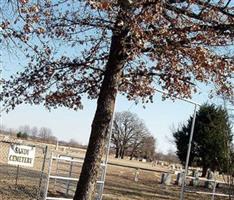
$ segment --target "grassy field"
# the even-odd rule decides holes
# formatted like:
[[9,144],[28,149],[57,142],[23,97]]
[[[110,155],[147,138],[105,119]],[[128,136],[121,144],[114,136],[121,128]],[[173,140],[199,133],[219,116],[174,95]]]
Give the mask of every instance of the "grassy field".
[[[103,200],[179,200],[180,188],[174,184],[176,177],[176,175],[165,166],[153,166],[149,163],[144,163],[133,160],[120,160],[116,159],[112,156],[110,156],[104,191]],[[7,144],[1,144],[1,150],[6,149],[1,151],[0,160],[0,200],[35,200],[38,193],[38,187],[43,154],[39,148],[36,154],[35,166],[32,168],[20,168],[20,173],[17,186],[15,183],[16,175],[16,166],[8,165],[6,157],[7,155]],[[49,193],[51,195],[59,194],[63,196],[64,189],[62,189],[62,185],[66,185],[66,181],[62,183],[58,181],[50,180]],[[67,148],[60,148],[56,153],[76,156],[80,157],[84,157],[85,151],[81,149]],[[205,195],[197,194],[194,192],[185,192],[185,200],[205,200],[211,199],[211,195]],[[168,186],[160,184],[160,180],[162,172],[168,172],[172,173],[172,184]],[[81,169],[81,165],[73,167],[72,177],[78,178]],[[62,175],[66,176],[69,165],[63,163],[60,167]],[[203,191],[212,192],[209,190],[205,190],[203,186],[198,188],[190,187],[189,190],[196,191]],[[137,168],[139,172],[139,179],[136,183],[134,179]],[[56,174],[56,162],[54,162],[52,166],[52,174]],[[216,196],[214,200],[229,200],[225,197],[220,197]],[[45,172],[48,172],[48,167],[49,159],[46,160]],[[71,188],[75,189],[76,182],[70,182]],[[42,182],[43,189],[45,186],[46,176]],[[49,148],[55,152],[53,145]]]
[[[104,193],[104,200],[162,200],[166,199],[171,200],[178,200],[180,192],[180,187],[176,186],[174,183],[176,176],[172,174],[172,185],[167,186],[160,184],[161,173],[163,173],[159,171],[167,171],[167,167],[161,168],[163,167],[154,167],[155,172],[152,171],[140,170],[139,177],[139,181],[135,183],[134,178],[135,170],[131,168],[110,165],[108,168],[107,176]],[[202,200],[211,199],[211,196],[197,194],[193,192],[194,193],[185,193],[185,200],[195,200],[200,199]],[[220,197],[216,197],[215,200],[224,200],[229,198]],[[205,191],[203,187],[199,188],[190,188],[188,189],[199,190]],[[144,164],[146,168],[154,168],[149,164]],[[126,164],[132,165],[131,161],[122,161]],[[141,162],[139,166],[143,167]],[[134,165],[137,166],[137,164]]]
[[[118,160],[111,157],[110,162],[107,169],[107,173],[104,192],[103,200],[162,200],[166,199],[171,200],[178,200],[179,198],[181,188],[174,184],[176,179],[176,175],[172,173],[172,185],[167,186],[160,184],[161,174],[164,172],[169,172],[167,167],[158,166],[152,167],[151,163],[143,163],[138,161],[122,160]],[[185,192],[185,200],[196,200],[198,199],[205,200],[211,199],[211,195],[205,195],[197,194],[194,192]],[[55,194],[57,190],[57,195],[62,191],[61,187],[62,183],[57,182],[57,186],[55,188],[52,180],[51,185],[51,193]],[[206,189],[203,187],[187,187],[187,189],[194,191],[200,191],[213,192],[210,190]],[[139,173],[139,179],[136,183],[134,180],[136,168],[140,168]],[[221,197],[215,197],[216,200],[224,200],[229,198]],[[75,182],[72,187],[75,189]]]

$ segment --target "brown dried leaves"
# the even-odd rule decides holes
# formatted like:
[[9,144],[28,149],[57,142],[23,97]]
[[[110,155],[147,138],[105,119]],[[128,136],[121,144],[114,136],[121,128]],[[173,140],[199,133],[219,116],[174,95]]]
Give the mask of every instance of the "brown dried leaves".
[[[26,1],[21,1],[22,6],[14,24],[4,20],[0,25],[3,31],[4,40],[10,39],[14,41],[18,39],[27,45],[21,47],[25,50],[32,48],[33,52],[29,51],[28,56],[32,59],[27,69],[16,78],[13,78],[5,83],[3,95],[6,103],[14,106],[22,102],[37,103],[43,103],[48,107],[66,106],[75,109],[82,108],[81,97],[85,93],[90,98],[98,98],[99,89],[102,82],[111,42],[111,35],[126,31],[127,35],[123,43],[121,53],[128,56],[119,59],[123,59],[122,74],[119,86],[120,93],[126,94],[128,99],[136,99],[140,97],[146,102],[155,92],[154,88],[159,86],[166,90],[173,96],[191,97],[196,90],[196,82],[214,83],[218,89],[217,93],[224,93],[229,96],[233,96],[233,82],[232,78],[234,67],[233,55],[220,55],[219,48],[224,46],[229,50],[233,47],[234,35],[233,14],[228,5],[225,9],[217,3],[204,4],[199,1],[186,1],[183,6],[158,1],[151,1],[145,0],[133,2],[129,4],[117,3],[117,1],[92,1],[88,0],[84,2],[77,1],[72,4],[64,2],[60,5],[54,2],[46,3],[42,5],[32,4]],[[63,47],[78,51],[77,55],[63,55]],[[53,46],[53,42],[61,46],[61,52],[57,56]],[[34,35],[38,38],[36,45]]]

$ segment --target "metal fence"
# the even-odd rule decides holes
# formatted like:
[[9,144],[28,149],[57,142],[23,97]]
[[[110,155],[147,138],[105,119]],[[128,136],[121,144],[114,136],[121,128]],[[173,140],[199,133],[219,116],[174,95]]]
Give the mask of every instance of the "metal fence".
[[[47,145],[38,144],[31,141],[26,141],[4,137],[5,138],[0,138],[0,199],[5,200],[5,199],[10,200],[22,199],[27,200],[40,200],[44,199],[47,176],[48,167],[49,159],[49,150]],[[35,148],[35,154],[33,166],[29,167],[20,165],[15,165],[9,164],[9,152],[13,145],[21,145],[30,146]]]
[[[69,154],[61,154],[57,153],[57,155],[52,152],[50,157],[48,174],[47,179],[45,196],[45,200],[62,199],[72,199],[75,193],[76,187],[81,171],[84,160],[84,156],[78,156],[77,148],[76,150],[69,148]],[[110,146],[111,133],[110,132],[108,138],[106,141],[104,149],[104,154],[100,166],[96,183],[96,187],[95,194],[96,192],[95,200],[102,200],[103,194],[106,175],[107,169],[108,158],[109,154]]]
[[[56,199],[57,200],[61,199],[65,199],[72,200],[75,193],[77,182],[78,182],[82,166],[84,161],[83,157],[77,157],[65,155],[56,155],[52,152],[49,167],[45,199],[48,200]],[[96,191],[96,195],[95,199],[97,200],[101,200],[102,198],[103,187],[104,181],[104,172],[106,165],[104,161],[100,166],[100,170],[97,179]]]
[[203,178],[196,176],[186,176],[185,182],[185,186],[184,193],[185,191],[185,196],[190,196],[188,195],[192,193],[194,194],[195,193],[199,195],[206,195],[206,199],[209,199],[214,200],[218,198],[219,199],[225,200],[225,199],[229,200],[233,200],[234,198],[234,183],[232,177],[229,181],[228,179],[231,178],[227,175],[217,175],[211,178],[208,176],[207,178]]

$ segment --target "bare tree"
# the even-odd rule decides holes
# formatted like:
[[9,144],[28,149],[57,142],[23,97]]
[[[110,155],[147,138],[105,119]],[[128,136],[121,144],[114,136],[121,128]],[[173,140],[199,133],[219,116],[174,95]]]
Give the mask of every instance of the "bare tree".
[[143,137],[141,142],[137,150],[136,149],[137,153],[136,151],[138,157],[146,159],[149,161],[150,161],[154,160],[156,148],[156,140],[152,135],[148,135],[144,137]]
[[51,129],[50,129],[46,127],[41,127],[39,131],[38,137],[45,141],[52,142],[50,141],[55,141],[58,139],[54,136],[53,135]]
[[35,125],[33,128],[32,126],[30,133],[32,137],[36,138],[38,135],[38,129]]
[[69,140],[71,141],[68,142],[68,145],[74,147],[78,147],[82,145],[73,138]]
[[0,126],[0,130],[1,132],[5,132],[7,129],[5,125],[1,123]]
[[28,136],[30,134],[31,130],[29,125],[23,125],[25,126],[20,126],[19,128],[19,132],[24,133],[26,133]]
[[115,118],[113,122],[112,139],[112,143],[115,145],[116,153],[115,157],[117,158],[121,157],[122,159],[124,156],[125,150],[128,148],[129,142],[133,137],[134,135],[134,125],[136,125],[136,116],[129,112],[123,112],[121,113],[117,113],[115,114]]
[[172,163],[180,163],[180,162],[175,152],[171,150],[169,150],[168,153],[163,153],[159,152],[155,154],[155,158],[158,160],[167,161],[165,162]]
[[136,130],[135,134],[132,140],[131,142],[130,140],[130,146],[129,144],[130,150],[130,160],[132,160],[134,156],[135,157],[140,157],[140,153],[144,144],[144,141],[145,139],[149,134],[148,130],[146,129],[143,123],[142,122],[142,127],[140,124],[140,129]]
[[17,131],[13,129],[9,128],[8,129],[5,125],[1,124],[0,127],[0,133],[6,135],[16,135],[16,133]]
[[139,119],[136,114],[131,113],[131,112],[126,111],[124,112],[117,112],[113,123],[112,139],[112,143],[114,144],[116,152],[115,155],[116,158],[120,158],[119,157],[123,159],[127,151],[129,152],[131,159],[137,153],[135,153],[138,149],[144,143],[144,139],[148,136],[150,135],[150,134],[142,120]]
[[[4,99],[6,109],[9,110],[22,103],[38,104],[42,103],[48,108],[56,108],[60,106],[65,106],[76,110],[82,108],[82,97],[87,96],[92,99],[98,98],[96,112],[93,120],[89,143],[74,199],[91,200],[95,194],[95,183],[103,154],[109,126],[113,113],[117,93],[125,94],[130,101],[140,97],[144,103],[151,100],[155,92],[155,86],[160,86],[173,96],[182,97],[191,97],[196,88],[198,82],[216,84],[218,93],[226,93],[228,97],[233,95],[231,76],[234,65],[232,49],[234,38],[232,1],[228,0],[207,1],[197,0],[166,0],[162,1],[156,0],[106,0],[96,1],[92,0],[70,1],[66,0],[62,1],[11,0],[11,5],[6,9],[7,4],[3,3],[1,28],[2,30],[1,39],[13,52],[17,47],[23,50],[28,64],[22,72],[8,80],[3,81],[3,93],[0,97]],[[226,47],[222,55],[218,49]],[[68,48],[72,50],[70,54],[63,51]]]
[[168,161],[170,163],[180,163],[180,161],[177,155],[176,156],[176,152],[170,149],[166,155],[165,154],[166,161]]

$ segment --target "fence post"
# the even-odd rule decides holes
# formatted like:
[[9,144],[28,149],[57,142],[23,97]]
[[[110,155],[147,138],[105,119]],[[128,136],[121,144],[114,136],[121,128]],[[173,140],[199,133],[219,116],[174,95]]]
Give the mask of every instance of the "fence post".
[[[59,159],[56,159],[56,176],[58,176],[59,172],[58,173],[59,169],[58,170],[59,163]],[[57,180],[55,177],[54,182],[54,189],[56,189],[56,186]],[[55,156],[58,158],[61,156],[59,155]]]
[[43,176],[45,167],[46,157],[47,159],[48,146],[46,146],[44,150],[45,150],[44,153],[43,161],[41,171],[39,183],[39,186],[37,196],[37,200],[41,199],[40,198],[41,189]]
[[214,180],[214,181],[213,189],[212,196],[211,200],[214,200],[215,199],[216,187],[216,180]]
[[[66,196],[70,195],[69,194],[70,180],[67,180],[66,189]],[[73,158],[72,158],[71,162],[70,163],[70,167],[68,177],[71,177],[72,173],[73,161],[72,162]]]
[[48,191],[49,187],[49,183],[51,171],[52,164],[53,158],[53,151],[51,154],[51,157],[49,161],[48,171],[47,180],[46,186],[46,190],[44,198],[44,200],[48,199],[47,198]]
[[15,186],[16,187],[17,187],[19,174],[19,165],[17,165],[16,179]]

